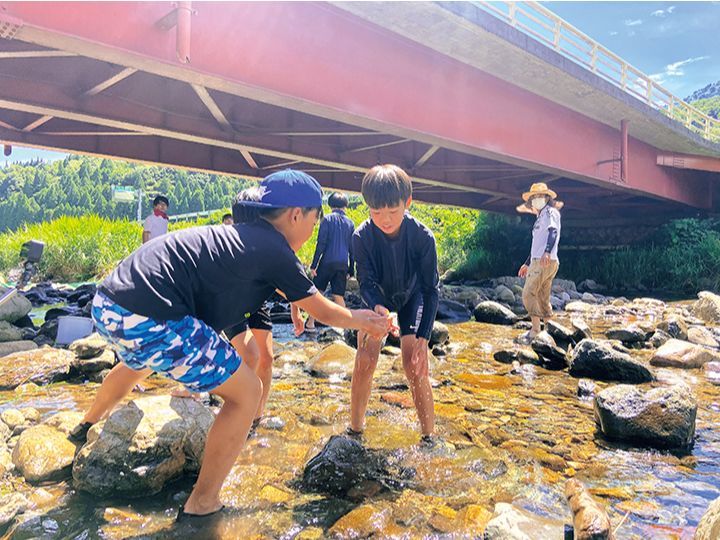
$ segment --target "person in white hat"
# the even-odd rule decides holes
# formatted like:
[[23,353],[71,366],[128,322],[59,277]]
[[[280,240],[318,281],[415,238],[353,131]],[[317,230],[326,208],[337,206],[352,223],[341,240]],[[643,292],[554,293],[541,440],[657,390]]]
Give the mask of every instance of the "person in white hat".
[[534,183],[528,191],[521,196],[526,203],[517,209],[529,210],[537,216],[533,229],[531,251],[527,259],[518,272],[518,276],[526,279],[522,295],[523,303],[531,318],[532,328],[521,340],[529,342],[541,331],[541,321],[547,322],[552,316],[552,308],[550,298],[553,280],[559,268],[559,262],[557,254],[561,229],[561,216],[559,210],[563,205],[557,200],[557,194],[544,183]]

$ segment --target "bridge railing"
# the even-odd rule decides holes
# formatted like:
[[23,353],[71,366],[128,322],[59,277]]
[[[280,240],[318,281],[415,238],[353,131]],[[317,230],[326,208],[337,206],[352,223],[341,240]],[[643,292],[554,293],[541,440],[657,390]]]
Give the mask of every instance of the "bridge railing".
[[716,142],[720,142],[720,121],[711,117],[669,92],[650,77],[628,63],[594,40],[577,29],[537,2],[487,1],[474,1],[473,4],[534,38],[625,91],[650,106],[661,111],[707,139]]

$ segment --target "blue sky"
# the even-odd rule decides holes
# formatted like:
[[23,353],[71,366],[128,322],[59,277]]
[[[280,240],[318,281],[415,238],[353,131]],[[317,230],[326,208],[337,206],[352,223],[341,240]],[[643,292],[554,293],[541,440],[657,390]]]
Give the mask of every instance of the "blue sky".
[[668,90],[683,99],[694,91],[720,79],[720,2],[564,2],[556,1],[543,3],[546,7],[658,82]]
[[[552,1],[543,4],[561,17],[655,80],[680,98],[684,98],[695,90],[720,79],[720,1],[709,2],[596,2]],[[0,156],[0,163],[27,160],[38,156],[48,160],[62,158],[65,154],[14,147],[12,157]]]

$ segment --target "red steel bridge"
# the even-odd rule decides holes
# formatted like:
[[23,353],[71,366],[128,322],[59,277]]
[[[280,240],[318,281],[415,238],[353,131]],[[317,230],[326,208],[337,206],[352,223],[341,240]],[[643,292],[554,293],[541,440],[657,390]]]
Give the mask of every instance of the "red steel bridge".
[[206,2],[0,2],[0,139],[8,152],[13,144],[140,161],[258,178],[287,165],[308,171],[326,187],[357,191],[364,171],[376,163],[395,162],[413,174],[416,200],[513,213],[521,194],[533,181],[548,181],[566,203],[565,214],[640,221],[717,212],[720,178],[720,124],[686,104],[621,59],[536,3],[470,2],[298,2],[234,3]]

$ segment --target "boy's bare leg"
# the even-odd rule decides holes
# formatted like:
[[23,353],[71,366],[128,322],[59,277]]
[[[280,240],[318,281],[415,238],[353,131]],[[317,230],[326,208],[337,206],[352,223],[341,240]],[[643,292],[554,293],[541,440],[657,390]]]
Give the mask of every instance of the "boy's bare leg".
[[131,392],[135,385],[142,381],[153,372],[149,369],[145,369],[138,371],[133,370],[124,363],[120,362],[108,374],[102,383],[100,388],[90,408],[85,415],[82,422],[94,424],[109,414],[116,405],[126,396]]
[[432,435],[434,428],[434,403],[431,384],[429,378],[429,372],[427,364],[427,355],[425,355],[424,365],[417,364],[413,363],[413,352],[417,339],[414,335],[401,336],[401,346],[403,365],[409,384],[423,435]]
[[273,343],[272,331],[255,329],[251,331],[255,339],[256,348],[258,352],[258,358],[255,370],[263,385],[263,391],[262,395],[255,418],[260,418],[264,413],[265,406],[268,399],[272,381]]
[[378,362],[382,341],[368,336],[362,331],[358,331],[357,340],[358,346],[355,361],[351,384],[351,419],[350,426],[352,430],[359,432],[363,431],[366,411],[371,391],[373,375]]
[[202,515],[218,510],[222,505],[219,498],[220,489],[245,443],[262,393],[262,384],[251,368],[243,361],[239,368],[227,381],[211,392],[223,398],[224,403],[209,432],[204,451],[203,460],[198,479],[184,507],[185,513]]

